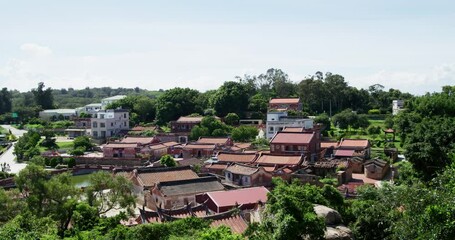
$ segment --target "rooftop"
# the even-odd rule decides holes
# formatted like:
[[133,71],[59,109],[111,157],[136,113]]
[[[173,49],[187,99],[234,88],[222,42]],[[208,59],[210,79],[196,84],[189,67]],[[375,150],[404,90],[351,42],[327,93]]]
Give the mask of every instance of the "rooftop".
[[237,216],[232,216],[215,220],[209,225],[212,227],[217,227],[222,225],[230,228],[232,232],[238,234],[242,234],[248,228],[248,224],[246,222],[240,215],[235,215]]
[[206,149],[211,150],[215,149],[215,145],[213,144],[188,144],[184,146],[183,149]]
[[298,165],[302,163],[303,157],[301,156],[295,156],[279,155],[275,155],[263,154],[253,163],[261,165],[263,164],[268,165]]
[[274,98],[269,101],[270,104],[298,104],[300,101],[300,99],[298,98]]
[[313,138],[314,137],[314,133],[307,133],[297,132],[299,133],[293,132],[278,132],[272,139],[269,143],[278,144],[309,144]]
[[143,137],[130,136],[123,138],[121,141],[121,143],[138,143],[143,145],[150,144],[157,140],[153,137]]
[[135,143],[108,143],[103,146],[103,147],[108,148],[135,148],[139,146]]
[[267,203],[267,193],[269,192],[266,188],[261,186],[262,187],[256,187],[240,189],[228,191],[223,191],[207,192],[208,197],[212,199],[215,204],[219,207],[226,207],[245,204],[249,204],[256,203],[259,201],[263,203]]
[[220,152],[217,157],[218,161],[221,162],[226,162],[245,163],[250,163],[254,161],[257,157],[256,153],[236,153]]
[[107,101],[118,100],[122,99],[126,97],[126,95],[115,95],[117,96],[108,97],[101,100],[103,101]]
[[210,191],[217,191],[224,190],[224,186],[220,183],[216,177],[203,177],[199,178],[184,180],[161,182],[157,185],[158,188],[164,196],[170,196],[185,195],[202,193]]
[[196,143],[201,144],[225,144],[229,139],[230,138],[226,138],[208,137],[200,137],[196,142]]
[[179,118],[176,122],[201,122],[203,117],[201,116],[195,117],[183,116]]
[[74,109],[47,109],[49,110],[44,110],[40,112],[46,113],[50,113],[67,114],[75,114],[76,112],[76,110]]
[[367,139],[344,139],[340,142],[339,147],[339,148],[346,147],[363,148],[367,148],[369,145],[369,140]]
[[331,141],[329,142],[321,142],[321,148],[329,148],[334,147],[334,148],[338,146],[338,142]]
[[353,157],[355,152],[355,150],[336,150],[334,154],[335,156],[340,157]]
[[281,131],[284,132],[303,132],[305,128],[303,127],[286,127]]
[[241,164],[234,164],[236,165],[232,165],[226,168],[225,171],[228,171],[235,174],[244,175],[251,175],[255,173],[259,170],[259,167],[243,165]]
[[143,186],[147,187],[154,186],[156,183],[161,182],[180,180],[194,179],[198,179],[198,175],[188,166],[183,167],[176,167],[170,168],[166,167],[152,168],[139,168],[136,170],[137,174],[138,183]]

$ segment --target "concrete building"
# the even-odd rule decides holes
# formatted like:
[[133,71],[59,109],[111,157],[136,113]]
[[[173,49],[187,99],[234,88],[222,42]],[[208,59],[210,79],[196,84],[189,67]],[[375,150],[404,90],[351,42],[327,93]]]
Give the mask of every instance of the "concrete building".
[[404,109],[404,100],[393,100],[392,107],[392,113],[393,115],[397,115],[398,113]]
[[289,127],[300,127],[306,129],[312,129],[314,124],[314,122],[312,119],[296,117],[289,117],[287,113],[288,112],[269,112],[267,114],[266,131],[266,135],[267,139],[271,139],[276,133],[283,130],[284,128]]
[[102,110],[102,104],[100,103],[92,103],[87,105],[86,105],[83,107],[77,108],[77,113],[78,117],[81,113],[89,114],[93,116],[100,110]]
[[106,106],[112,103],[122,99],[126,97],[126,95],[116,95],[118,96],[114,96],[102,99],[101,102],[101,106],[103,110],[106,109]]
[[127,110],[119,109],[114,110],[101,110],[96,114],[96,118],[92,118],[91,123],[92,128],[91,133],[91,137],[98,139],[103,139],[118,135],[121,131],[125,130],[125,131],[129,130],[129,114]]
[[269,110],[284,111],[292,110],[295,111],[302,111],[302,104],[300,100],[300,98],[274,98],[269,101]]
[[47,110],[44,110],[39,112],[39,117],[44,120],[50,121],[63,120],[68,120],[72,118],[76,117],[76,110],[74,109],[51,109]]

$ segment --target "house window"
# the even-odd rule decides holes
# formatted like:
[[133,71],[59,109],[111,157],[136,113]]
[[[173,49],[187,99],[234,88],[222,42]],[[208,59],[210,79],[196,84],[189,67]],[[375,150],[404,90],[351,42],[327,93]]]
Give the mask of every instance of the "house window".
[[98,127],[97,122],[93,122],[93,127],[96,128]]
[[273,132],[274,130],[273,126],[272,128],[271,126],[269,129],[270,132]]
[[98,131],[93,131],[93,135],[94,137],[98,137]]
[[115,126],[114,125],[113,121],[112,123],[111,121],[111,127]]
[[126,124],[128,123],[124,122],[124,126],[126,126]]
[[271,147],[271,151],[274,151],[275,149],[275,145],[272,144]]
[[105,123],[100,123],[100,127],[103,128],[105,127]]
[[103,114],[101,114],[99,115],[101,119],[104,119],[105,117],[105,115]]
[[124,118],[126,118],[126,113],[124,113]]

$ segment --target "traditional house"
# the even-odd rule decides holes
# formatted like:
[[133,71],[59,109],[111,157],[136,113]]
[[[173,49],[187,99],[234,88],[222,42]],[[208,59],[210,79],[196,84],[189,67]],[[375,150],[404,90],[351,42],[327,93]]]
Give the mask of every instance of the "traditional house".
[[304,159],[304,157],[303,156],[281,155],[262,153],[253,164],[258,166],[271,167],[283,167],[287,166],[293,168],[298,168],[302,163]]
[[225,178],[227,183],[245,187],[258,186],[270,186],[272,182],[272,174],[265,171],[263,167],[257,166],[251,166],[240,164],[235,164],[227,167],[224,171]]
[[173,208],[188,205],[196,202],[195,196],[202,193],[206,192],[215,191],[219,191],[224,190],[224,186],[220,183],[216,177],[203,177],[199,178],[185,180],[174,181],[160,182],[154,187],[152,191],[152,196],[156,203],[156,206],[163,208]]
[[136,155],[140,148],[140,146],[136,143],[109,143],[104,145],[103,144],[102,150],[103,148],[103,156],[106,158],[136,158]]
[[246,164],[254,162],[258,156],[255,152],[251,153],[241,153],[223,152],[219,152],[216,157],[216,160],[221,163],[241,163]]
[[269,112],[270,110],[283,111],[287,111],[291,110],[298,111],[302,111],[302,104],[300,100],[300,98],[274,98],[269,101]]
[[278,132],[272,139],[270,143],[270,150],[272,154],[289,155],[294,155],[298,156],[303,155],[312,160],[313,161],[317,160],[320,149],[320,137],[318,132]]
[[229,137],[200,137],[196,142],[196,144],[213,144],[217,150],[220,150],[224,148],[233,146],[233,140]]
[[389,163],[383,160],[377,159],[371,159],[373,160],[369,160],[364,163],[364,175],[368,178],[370,178],[378,180],[382,180],[387,173],[389,169]]
[[151,145],[157,143],[158,143],[161,141],[157,138],[153,137],[149,137],[131,136],[127,136],[120,141],[122,143],[134,143],[139,144],[142,146]]
[[203,194],[196,196],[196,201],[199,203],[205,203],[208,208],[213,211],[217,213],[227,212],[232,209],[237,207],[241,210],[251,210],[255,208],[258,204],[262,204],[267,202],[267,194],[270,192],[264,187],[253,187],[251,188],[246,188],[227,191],[221,191],[207,192]]
[[203,166],[202,171],[202,172],[207,173],[215,174],[217,175],[224,176],[224,170],[230,165],[227,163],[219,163],[213,162],[208,164],[207,164]]
[[201,158],[211,158],[214,153],[216,146],[213,144],[188,144],[183,147],[182,152],[183,150],[183,158],[188,158],[192,157]]
[[357,157],[353,157],[348,159],[350,165],[353,173],[363,173],[364,169],[364,164],[365,160],[363,158]]
[[335,157],[355,157],[353,156],[361,157],[365,159],[369,159],[370,158],[371,150],[371,145],[368,139],[342,139],[340,143],[335,152]]
[[334,141],[322,141],[321,144],[321,151],[323,151],[323,157],[332,157],[334,155],[334,151],[338,146],[338,142]]
[[117,96],[113,96],[106,98],[102,99],[101,102],[101,109],[106,109],[106,106],[110,104],[118,101],[126,97],[126,95],[115,95]]
[[178,119],[179,120],[173,121],[171,123],[171,132],[174,133],[190,133],[193,127],[201,123],[203,117],[202,116],[192,117],[187,116],[183,116]]

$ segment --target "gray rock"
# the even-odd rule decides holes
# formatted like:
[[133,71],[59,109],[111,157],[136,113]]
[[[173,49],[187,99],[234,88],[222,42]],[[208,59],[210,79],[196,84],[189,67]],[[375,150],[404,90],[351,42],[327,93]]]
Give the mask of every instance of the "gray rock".
[[336,225],[341,224],[342,220],[341,215],[335,210],[325,206],[321,205],[314,205],[314,210],[316,214],[320,217],[324,218],[325,220],[326,225]]

